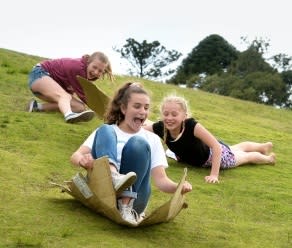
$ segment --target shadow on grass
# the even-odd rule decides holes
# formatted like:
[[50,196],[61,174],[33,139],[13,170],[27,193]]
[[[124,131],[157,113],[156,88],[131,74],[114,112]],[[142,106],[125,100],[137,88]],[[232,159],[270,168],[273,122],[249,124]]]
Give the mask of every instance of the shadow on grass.
[[136,228],[120,225],[106,217],[101,214],[97,213],[91,209],[87,207],[80,202],[74,199],[75,198],[69,199],[70,198],[65,199],[55,198],[50,197],[52,198],[48,198],[49,202],[54,205],[54,208],[61,209],[64,211],[75,212],[73,213],[80,215],[78,216],[83,215],[85,219],[89,218],[95,221],[98,221],[99,225],[104,223],[104,229],[108,229],[110,225],[111,231],[118,230],[118,231],[125,230],[126,232],[130,231],[129,235],[131,236],[134,234],[132,233],[135,229],[139,234],[140,230],[145,230],[150,229],[154,227],[168,225],[172,222],[175,226],[175,222],[173,220],[165,223],[163,223],[147,226],[143,226]]

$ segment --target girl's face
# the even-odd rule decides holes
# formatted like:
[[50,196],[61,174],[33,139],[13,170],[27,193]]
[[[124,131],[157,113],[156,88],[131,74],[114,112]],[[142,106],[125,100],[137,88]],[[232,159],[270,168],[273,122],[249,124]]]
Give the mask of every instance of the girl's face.
[[163,121],[166,128],[167,129],[171,131],[176,131],[181,129],[181,125],[184,120],[185,120],[186,116],[187,116],[185,112],[179,104],[175,102],[165,102],[162,108],[162,121]]
[[138,132],[141,128],[145,120],[147,119],[149,112],[150,99],[148,95],[144,94],[136,93],[132,93],[128,102],[127,106],[122,105],[121,108],[122,113],[125,115],[125,119],[120,123],[119,127],[125,132],[130,133],[134,133]]
[[87,79],[90,80],[95,80],[100,78],[104,73],[106,69],[107,66],[108,65],[102,62],[98,59],[94,59],[93,61],[88,64],[87,69]]

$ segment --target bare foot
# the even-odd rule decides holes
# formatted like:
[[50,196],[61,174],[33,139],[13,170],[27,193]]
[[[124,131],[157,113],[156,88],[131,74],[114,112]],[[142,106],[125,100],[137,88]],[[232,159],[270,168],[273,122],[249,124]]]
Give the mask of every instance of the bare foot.
[[270,160],[270,162],[268,162],[272,165],[275,165],[276,161],[276,154],[275,153],[271,153],[269,156]]
[[271,153],[273,146],[272,142],[267,142],[263,144],[262,154],[267,155],[269,155]]

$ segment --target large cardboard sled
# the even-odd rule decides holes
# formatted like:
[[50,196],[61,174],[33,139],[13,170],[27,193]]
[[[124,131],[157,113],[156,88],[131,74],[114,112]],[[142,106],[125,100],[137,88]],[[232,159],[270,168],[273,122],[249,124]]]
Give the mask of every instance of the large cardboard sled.
[[90,172],[89,170],[87,177],[84,177],[82,173],[77,173],[70,181],[66,181],[66,185],[62,185],[55,183],[52,184],[61,188],[62,192],[66,192],[92,210],[106,217],[119,224],[131,227],[146,226],[170,221],[176,217],[182,209],[187,207],[185,200],[185,195],[181,193],[182,187],[187,175],[187,171],[186,168],[176,191],[169,200],[154,210],[149,215],[146,211],[146,217],[138,225],[134,225],[122,219],[117,206],[116,194],[112,182],[108,159],[107,157],[103,157],[95,160],[93,168]]
[[80,76],[77,76],[77,79],[82,87],[87,101],[87,106],[96,113],[97,116],[101,119],[103,119],[105,111],[110,100],[110,97],[109,97],[99,88],[92,82]]

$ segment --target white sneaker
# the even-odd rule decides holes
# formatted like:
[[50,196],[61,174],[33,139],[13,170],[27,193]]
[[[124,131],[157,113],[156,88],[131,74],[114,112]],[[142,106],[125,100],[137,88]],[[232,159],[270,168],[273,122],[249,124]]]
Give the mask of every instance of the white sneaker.
[[134,172],[130,172],[125,175],[124,174],[120,174],[117,172],[111,172],[113,185],[117,195],[119,194],[127,188],[129,187],[135,182],[136,178],[136,173]]
[[94,112],[90,110],[87,110],[80,113],[73,113],[73,112],[66,116],[65,115],[65,120],[68,124],[69,123],[86,122],[91,120],[94,116],[95,114]]
[[138,223],[142,222],[146,217],[146,216],[145,212],[143,212],[138,215],[139,216],[138,219]]
[[118,208],[120,212],[122,218],[126,221],[132,224],[137,225],[138,223],[139,216],[135,210],[133,208],[133,203],[135,199],[132,198],[128,204],[122,204],[122,199],[119,199],[118,202]]
[[33,100],[30,100],[28,104],[26,109],[28,113],[29,112],[37,112],[39,111],[38,107],[38,103],[35,99],[31,99]]

